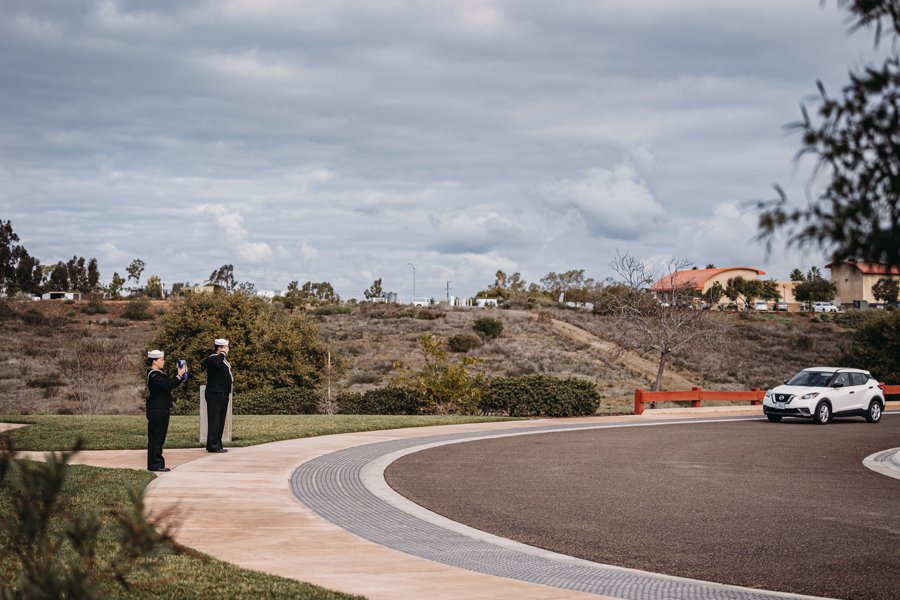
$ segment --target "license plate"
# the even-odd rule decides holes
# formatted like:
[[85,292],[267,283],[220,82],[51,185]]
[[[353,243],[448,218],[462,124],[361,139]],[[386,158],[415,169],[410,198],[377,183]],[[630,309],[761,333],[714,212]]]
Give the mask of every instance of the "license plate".
[[784,409],[785,408],[785,404],[776,402],[775,404],[776,408],[780,409]]

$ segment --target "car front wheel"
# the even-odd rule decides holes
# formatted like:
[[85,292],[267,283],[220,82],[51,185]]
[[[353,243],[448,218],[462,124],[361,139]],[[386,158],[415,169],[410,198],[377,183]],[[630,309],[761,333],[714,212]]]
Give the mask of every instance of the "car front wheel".
[[877,400],[873,400],[870,404],[866,414],[866,420],[871,423],[876,423],[880,421],[882,414],[882,409],[881,405]]
[[831,408],[829,404],[825,402],[820,402],[817,406],[814,415],[814,421],[818,424],[826,424],[830,421],[831,417]]

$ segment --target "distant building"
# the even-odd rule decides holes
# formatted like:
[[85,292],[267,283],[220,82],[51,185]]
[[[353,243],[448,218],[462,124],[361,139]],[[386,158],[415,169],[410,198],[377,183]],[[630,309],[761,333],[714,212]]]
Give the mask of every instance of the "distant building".
[[497,298],[475,298],[475,306],[479,308],[493,307],[497,307],[499,303]]
[[280,296],[282,292],[275,290],[257,290],[255,296],[260,297],[270,300],[274,299],[276,296]]
[[844,305],[849,305],[859,301],[871,303],[877,302],[872,292],[872,287],[879,279],[884,278],[900,279],[900,267],[888,268],[885,264],[850,261],[839,263],[832,263],[825,266],[831,270],[831,279],[836,284],[837,296],[835,302]]
[[216,290],[216,286],[212,284],[199,284],[191,286],[187,286],[182,290],[187,293],[212,293]]
[[83,295],[78,292],[70,292],[52,291],[50,292],[46,292],[41,295],[41,300],[54,300],[58,299],[67,300],[81,300]]
[[[756,280],[758,276],[765,275],[765,272],[759,269],[748,267],[727,267],[725,268],[693,269],[678,271],[662,278],[651,286],[650,290],[656,292],[670,291],[674,288],[689,287],[694,289],[700,293],[704,293],[718,281],[723,289],[727,287],[727,281],[732,278],[739,277],[748,280]],[[726,303],[730,301],[724,297],[719,303]]]

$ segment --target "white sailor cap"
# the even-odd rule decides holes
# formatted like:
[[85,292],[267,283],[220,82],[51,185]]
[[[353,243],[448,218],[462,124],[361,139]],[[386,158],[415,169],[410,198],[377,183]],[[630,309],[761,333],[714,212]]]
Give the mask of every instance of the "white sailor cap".
[[218,338],[214,340],[214,346],[228,346],[230,342],[226,339],[222,338]]
[[164,352],[160,350],[152,350],[148,352],[147,357],[151,359],[156,359],[165,357],[164,356]]

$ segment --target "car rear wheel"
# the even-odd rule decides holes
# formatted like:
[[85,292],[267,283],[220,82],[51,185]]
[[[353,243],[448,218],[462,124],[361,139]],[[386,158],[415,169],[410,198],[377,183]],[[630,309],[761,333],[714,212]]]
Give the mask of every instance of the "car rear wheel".
[[768,414],[766,416],[770,422],[777,423],[781,422],[782,418],[782,416],[780,415]]
[[817,406],[813,415],[814,421],[818,424],[826,424],[830,421],[831,417],[831,409],[830,405],[826,402],[820,402]]
[[866,414],[866,420],[871,423],[876,423],[880,421],[882,414],[882,409],[881,405],[877,400],[873,400],[870,404]]

